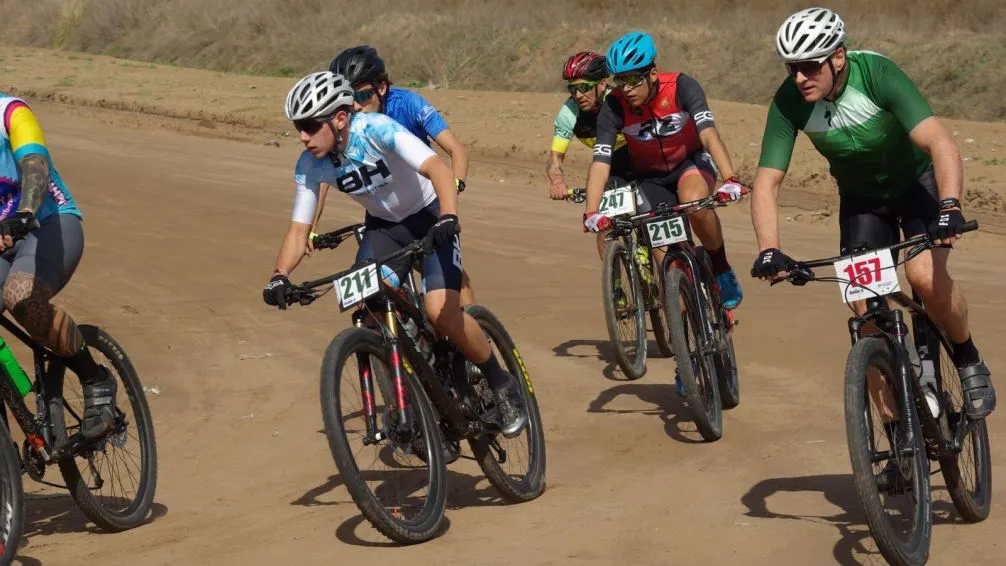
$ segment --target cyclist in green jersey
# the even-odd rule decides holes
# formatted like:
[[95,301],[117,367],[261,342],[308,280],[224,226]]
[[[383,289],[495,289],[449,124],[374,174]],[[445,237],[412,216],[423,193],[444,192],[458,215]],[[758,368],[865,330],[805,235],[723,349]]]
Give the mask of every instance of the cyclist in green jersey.
[[[908,238],[928,232],[935,244],[953,244],[960,236],[964,218],[959,199],[963,189],[963,165],[957,145],[913,83],[896,64],[883,55],[869,51],[849,51],[845,46],[846,32],[840,16],[825,8],[809,8],[792,14],[777,31],[776,48],[790,73],[777,91],[768,112],[758,169],[752,188],[752,219],[760,252],[752,270],[752,276],[767,280],[783,276],[793,261],[780,251],[777,203],[778,192],[789,165],[797,131],[802,130],[828,162],[839,189],[840,254],[892,245],[899,241],[898,228]],[[996,398],[989,370],[970,337],[965,296],[946,270],[949,248],[934,248],[917,256],[905,264],[907,279],[922,298],[932,319],[945,329],[954,343],[954,358],[967,402],[963,405],[970,418],[983,418],[995,409]],[[885,421],[893,420],[896,406],[887,392],[880,400]],[[860,314],[866,307],[859,300],[853,305]]]

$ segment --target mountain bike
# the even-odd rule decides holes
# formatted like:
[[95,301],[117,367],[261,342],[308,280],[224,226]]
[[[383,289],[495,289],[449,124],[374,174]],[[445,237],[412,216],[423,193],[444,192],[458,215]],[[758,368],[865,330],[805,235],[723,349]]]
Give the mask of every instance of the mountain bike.
[[23,527],[24,517],[24,497],[20,459],[15,445],[6,426],[0,426],[0,566],[9,566],[16,556]]
[[[674,355],[662,310],[663,303],[660,297],[661,287],[660,276],[654,274],[650,259],[651,251],[646,244],[638,227],[621,224],[606,233],[604,257],[602,261],[602,301],[609,338],[615,349],[617,363],[628,380],[636,380],[646,374],[647,342],[646,313],[649,312],[655,340],[661,353],[668,358]],[[613,219],[635,214],[637,201],[638,187],[634,181],[626,185],[607,189],[603,194],[598,212]],[[585,188],[568,189],[568,199],[576,203],[583,203],[587,197]],[[620,332],[623,326],[626,332]]]
[[[848,326],[852,345],[845,368],[845,417],[848,448],[856,489],[872,535],[884,557],[893,565],[923,565],[928,559],[932,530],[932,511],[929,461],[938,462],[955,508],[965,521],[980,522],[989,516],[991,499],[991,462],[988,434],[985,419],[973,420],[965,415],[960,380],[953,362],[953,345],[945,331],[932,321],[914,288],[910,298],[901,290],[896,271],[896,251],[909,247],[905,262],[934,245],[925,233],[894,245],[874,250],[854,250],[851,254],[797,263],[784,278],[773,280],[772,285],[785,280],[799,286],[811,281],[838,282],[845,303],[866,299],[866,314],[850,316]],[[908,510],[901,510],[901,522],[885,513],[884,502],[903,496]],[[885,397],[898,411],[884,422],[881,398]],[[836,277],[818,277],[812,269],[827,266],[834,267]],[[870,404],[879,405],[878,424],[871,420]],[[968,221],[961,232],[978,230],[977,221]],[[909,310],[910,330],[906,324],[903,309]],[[973,470],[966,469],[967,459],[974,463]],[[878,440],[887,445],[887,449],[878,449]],[[860,336],[864,328],[874,333]]]
[[714,194],[701,199],[674,205],[659,203],[651,212],[612,221],[615,226],[635,224],[645,231],[650,249],[664,249],[660,270],[664,283],[663,301],[678,371],[693,420],[701,436],[709,442],[722,437],[722,409],[729,409],[739,405],[739,379],[732,333],[738,322],[731,312],[723,307],[718,283],[715,277],[710,257],[704,247],[695,245],[688,215],[702,210],[725,206]]
[[[500,358],[511,375],[521,383],[521,402],[528,415],[528,424],[513,438],[504,438],[496,422],[497,404],[486,377],[462,355],[455,345],[436,331],[423,309],[423,292],[419,292],[412,272],[426,253],[432,253],[431,244],[425,237],[388,256],[358,264],[347,270],[293,287],[286,303],[306,305],[336,288],[341,312],[353,309],[351,326],[338,333],[326,349],[321,372],[321,406],[329,446],[341,476],[361,513],[377,530],[395,542],[410,544],[431,540],[440,528],[446,503],[446,472],[441,435],[451,441],[467,440],[482,471],[501,496],[512,503],[535,499],[544,491],[545,454],[544,431],[532,383],[518,349],[499,319],[483,305],[465,307],[498,349]],[[395,458],[415,456],[428,470],[403,480],[387,481],[372,490],[366,483],[376,475],[361,473],[357,464],[364,461],[349,447],[348,432],[357,432],[364,446],[378,448],[373,461],[401,467]],[[384,265],[403,260],[412,260],[406,281],[394,288],[380,274]],[[333,249],[361,227],[354,224],[315,238],[315,249]],[[519,474],[508,473],[501,467],[511,459],[513,449],[500,443],[527,439],[527,447],[515,459],[527,463],[527,470]],[[355,361],[354,381],[360,391],[346,399],[340,397],[342,369]],[[379,499],[395,488],[419,483],[423,485],[406,490],[408,495],[420,488],[427,490],[426,496],[408,496],[386,506]],[[342,403],[356,399],[363,407],[355,413],[344,414]],[[360,416],[365,423],[357,430],[342,423],[349,416]],[[405,517],[404,507],[419,507],[414,517]],[[377,407],[377,394],[384,398],[385,407]]]
[[[92,325],[82,324],[78,327],[87,345],[109,361],[105,365],[110,375],[117,376],[126,393],[134,418],[129,418],[119,402],[111,430],[98,440],[86,441],[80,433],[83,411],[82,386],[67,390],[65,361],[49,349],[37,343],[4,312],[0,317],[0,325],[30,348],[34,359],[35,380],[30,379],[5,342],[0,338],[0,418],[4,427],[8,427],[7,410],[11,413],[25,435],[18,468],[38,483],[68,489],[78,508],[101,529],[110,532],[118,532],[136,527],[146,519],[152,503],[156,486],[156,454],[153,423],[140,380],[123,347],[107,331]],[[18,543],[10,536],[18,519],[17,497],[11,493],[12,514],[8,508],[0,529],[7,529],[7,545]],[[4,221],[16,242],[31,233],[30,219],[17,218]],[[114,464],[138,453],[141,470],[127,470],[124,478],[115,476]],[[132,497],[91,494],[106,487],[104,473],[109,475],[109,487],[113,491],[129,483],[136,489]],[[47,466],[57,464],[66,486],[43,480]],[[35,414],[30,411],[25,399],[30,392],[35,394]],[[83,459],[91,481],[87,481],[74,458]],[[13,445],[7,428],[7,437],[0,439],[0,443]],[[7,489],[15,487],[4,483],[5,499]]]

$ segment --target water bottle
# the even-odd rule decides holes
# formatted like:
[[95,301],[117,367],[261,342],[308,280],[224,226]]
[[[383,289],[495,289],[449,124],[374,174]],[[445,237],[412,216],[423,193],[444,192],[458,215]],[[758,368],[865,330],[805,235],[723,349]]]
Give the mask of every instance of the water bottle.
[[31,382],[22,368],[15,358],[6,342],[0,337],[0,363],[15,385],[16,389],[23,399],[31,390],[32,386]]
[[[409,336],[416,344],[422,354],[432,365],[433,361],[432,351],[425,338],[420,335],[416,322],[410,318],[403,322],[401,326]],[[396,289],[404,298],[408,298],[410,291],[407,285],[401,285],[398,275],[389,266],[381,265],[381,276],[386,279],[389,285]]]

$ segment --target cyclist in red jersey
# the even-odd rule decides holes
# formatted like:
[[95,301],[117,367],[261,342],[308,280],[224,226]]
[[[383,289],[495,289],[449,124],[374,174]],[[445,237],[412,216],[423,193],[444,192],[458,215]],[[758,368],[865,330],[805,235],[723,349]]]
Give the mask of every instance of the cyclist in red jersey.
[[[735,200],[741,196],[742,189],[725,146],[718,133],[702,88],[695,79],[684,73],[659,72],[654,62],[656,51],[652,38],[644,32],[631,32],[614,42],[607,51],[607,64],[617,88],[605,99],[597,119],[597,137],[593,150],[593,161],[588,171],[586,209],[583,220],[585,231],[597,232],[610,229],[610,219],[598,213],[603,189],[611,168],[612,149],[618,133],[623,135],[629,148],[642,200],[641,213],[665,200],[672,204],[704,198],[714,190],[717,174],[721,174],[724,181],[718,192],[721,200]],[[739,305],[743,297],[740,285],[727,259],[720,221],[714,210],[705,210],[689,215],[692,227],[709,254],[725,308],[732,309]],[[663,250],[653,250],[655,265],[662,261]]]

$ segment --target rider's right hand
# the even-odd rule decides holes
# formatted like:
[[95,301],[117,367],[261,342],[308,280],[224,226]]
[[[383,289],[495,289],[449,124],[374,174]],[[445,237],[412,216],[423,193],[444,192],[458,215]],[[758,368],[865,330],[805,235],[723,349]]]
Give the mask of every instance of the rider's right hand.
[[598,232],[606,230],[611,227],[611,220],[606,216],[602,215],[597,212],[592,212],[590,213],[584,213],[583,220],[584,232]]
[[551,200],[565,200],[568,196],[568,188],[564,182],[559,182],[551,184],[550,195]]
[[785,273],[792,269],[795,262],[777,248],[769,248],[762,251],[754,263],[751,272],[752,277],[768,280],[783,277]]
[[276,306],[284,310],[288,307],[286,298],[288,291],[294,287],[285,275],[279,274],[274,274],[263,290],[263,299],[266,304],[272,306]]

